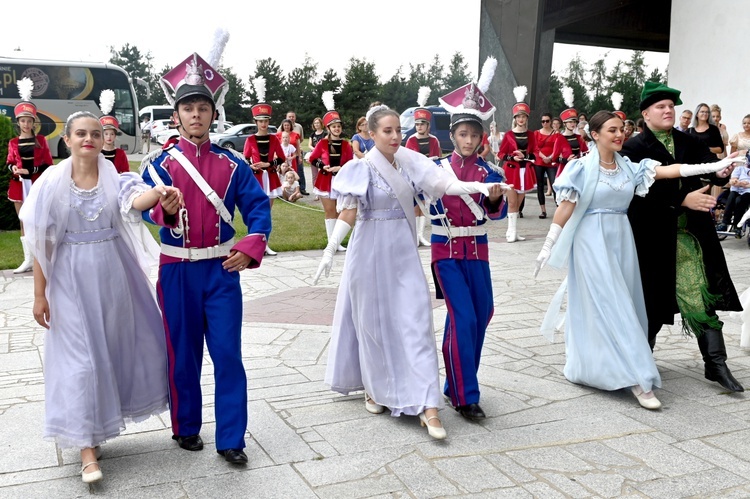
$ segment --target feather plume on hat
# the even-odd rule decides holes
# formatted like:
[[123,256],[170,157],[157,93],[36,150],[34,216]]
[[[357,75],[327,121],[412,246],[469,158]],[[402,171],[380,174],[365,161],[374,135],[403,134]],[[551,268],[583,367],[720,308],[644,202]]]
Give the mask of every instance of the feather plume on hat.
[[[219,26],[214,33],[212,44],[209,53],[207,61],[211,68],[218,69],[224,51],[230,36],[228,30]],[[218,114],[217,133],[223,133],[225,129],[225,112],[223,104],[228,89],[228,85],[226,85],[216,100],[216,107]]]
[[488,56],[483,65],[480,74],[477,84],[477,87],[485,94],[488,90],[491,82],[494,76],[496,69],[497,65],[497,61],[493,56]]
[[427,86],[423,86],[419,88],[418,93],[417,102],[420,107],[424,107],[428,100],[431,93],[431,88]]
[[623,95],[621,93],[617,92],[613,92],[611,96],[611,101],[614,107],[614,109],[619,111],[621,108],[623,99]]
[[477,80],[477,86],[482,93],[486,93],[490,88],[490,84],[495,76],[495,71],[497,68],[497,59],[489,55],[482,65],[482,70],[479,74],[479,80]]
[[100,97],[99,101],[100,101],[99,107],[103,114],[107,115],[111,112],[114,107],[115,101],[115,92],[109,89],[106,89],[101,91]]
[[258,103],[262,103],[265,102],[266,84],[266,80],[264,76],[259,76],[252,80],[254,91],[255,91]]
[[526,86],[518,86],[513,89],[513,93],[516,100],[516,102],[524,102],[524,100],[526,96],[528,91]]
[[331,111],[335,109],[334,94],[332,91],[325,91],[322,95],[322,99],[327,111]]
[[33,81],[30,78],[26,77],[16,82],[21,100],[26,101],[31,101],[32,92],[34,87]]
[[570,108],[572,108],[574,104],[574,92],[572,88],[570,87],[564,87],[562,91],[564,103]]
[[224,28],[219,27],[214,31],[213,42],[207,60],[210,66],[214,68],[218,68],[220,64],[222,56],[230,36],[228,31]]

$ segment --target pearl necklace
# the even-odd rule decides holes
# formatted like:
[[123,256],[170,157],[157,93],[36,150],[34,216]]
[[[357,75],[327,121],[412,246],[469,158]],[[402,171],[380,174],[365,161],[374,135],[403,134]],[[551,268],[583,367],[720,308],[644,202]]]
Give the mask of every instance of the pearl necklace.
[[614,156],[613,159],[611,162],[607,162],[601,159],[600,158],[600,163],[604,165],[613,165],[615,162]]

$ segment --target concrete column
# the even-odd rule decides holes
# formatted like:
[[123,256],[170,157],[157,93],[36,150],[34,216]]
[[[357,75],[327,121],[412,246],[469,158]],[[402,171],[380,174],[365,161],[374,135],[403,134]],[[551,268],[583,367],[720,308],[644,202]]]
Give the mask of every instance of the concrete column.
[[498,61],[498,67],[489,91],[489,98],[497,108],[496,119],[499,130],[506,130],[510,127],[512,118],[511,110],[515,100],[512,90],[515,86],[524,85],[528,88],[527,100],[532,110],[530,129],[538,128],[541,113],[546,111],[555,34],[554,30],[542,31],[545,0],[481,0],[480,31],[479,69],[488,55],[496,57]]
[[750,100],[746,83],[750,80],[750,66],[747,62],[744,49],[747,45],[747,29],[742,20],[748,18],[745,3],[731,0],[681,0],[672,3],[671,26],[670,32],[668,81],[670,86],[680,90],[683,105],[678,107],[678,116],[684,108],[693,111],[699,103],[718,104],[722,109],[722,121],[726,126],[730,136],[742,131],[742,118],[750,112]]

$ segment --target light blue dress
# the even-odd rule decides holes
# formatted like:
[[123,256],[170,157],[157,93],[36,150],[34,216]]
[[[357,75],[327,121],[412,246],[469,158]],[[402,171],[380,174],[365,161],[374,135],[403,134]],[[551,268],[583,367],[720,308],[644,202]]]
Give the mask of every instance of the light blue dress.
[[568,286],[568,303],[565,332],[566,356],[564,375],[569,381],[605,390],[614,390],[639,385],[645,392],[661,385],[660,376],[647,340],[647,318],[637,255],[630,224],[626,214],[634,194],[645,195],[654,178],[656,162],[647,159],[636,165],[624,158],[615,170],[604,170],[580,160],[570,164],[554,184],[558,203],[565,200],[579,202],[587,174],[598,173],[594,195],[574,232],[569,259]]

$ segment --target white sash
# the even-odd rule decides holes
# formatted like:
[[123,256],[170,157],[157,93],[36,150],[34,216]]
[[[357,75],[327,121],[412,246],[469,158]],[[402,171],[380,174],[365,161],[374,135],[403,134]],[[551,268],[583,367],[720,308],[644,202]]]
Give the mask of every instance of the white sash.
[[[205,180],[181,151],[174,147],[167,151],[172,157],[178,161],[204,194],[210,203],[216,208],[225,223],[232,224],[232,217],[224,204],[222,199]],[[153,179],[155,170],[151,164],[149,164],[149,170]],[[156,176],[161,184],[158,174]],[[158,182],[155,178],[153,182]]]
[[391,188],[395,194],[398,201],[405,214],[411,229],[411,233],[415,244],[417,244],[416,233],[416,221],[414,213],[414,193],[412,189],[405,180],[387,161],[372,161],[366,157],[365,160],[381,175]]
[[[483,210],[478,205],[470,195],[466,194],[462,194],[460,197],[468,207],[477,220],[480,221],[485,218],[485,214]],[[457,181],[458,178],[450,163],[447,158],[443,158],[441,162],[443,169],[450,173]]]

